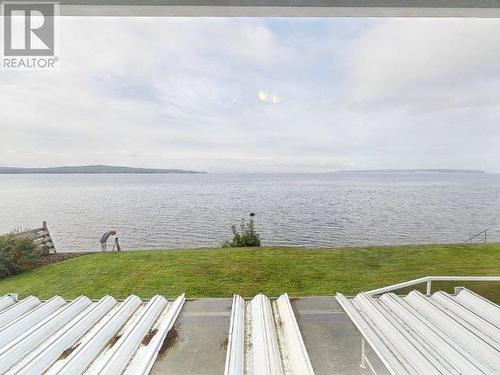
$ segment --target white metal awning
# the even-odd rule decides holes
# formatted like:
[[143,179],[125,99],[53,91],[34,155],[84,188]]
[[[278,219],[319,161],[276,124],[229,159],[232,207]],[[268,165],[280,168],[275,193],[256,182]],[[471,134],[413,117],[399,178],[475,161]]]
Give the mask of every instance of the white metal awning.
[[231,318],[229,339],[225,371],[225,375],[241,375],[245,374],[262,375],[282,375],[286,374],[309,375],[314,374],[304,343],[287,294],[282,295],[276,300],[271,301],[266,296],[259,294],[250,301],[246,302],[238,295],[234,296]]
[[15,374],[139,374],[254,375],[329,375],[337,373],[369,373],[359,367],[359,358],[378,374],[500,374],[500,307],[466,288],[454,295],[440,291],[428,296],[414,290],[404,297],[386,291],[417,282],[429,282],[440,277],[429,277],[363,293],[351,299],[339,294],[335,297],[309,297],[290,300],[287,294],[272,299],[261,294],[246,300],[237,295],[232,298],[186,300],[183,294],[172,302],[159,295],[145,301],[133,295],[120,302],[109,295],[95,302],[83,296],[68,302],[58,295],[44,301],[32,296],[19,300],[16,295],[0,296],[0,373]]
[[[185,302],[184,294],[171,303],[159,294],[147,301],[143,301],[133,294],[120,303],[109,295],[96,302],[84,296],[68,302],[58,295],[46,301],[30,296],[18,301],[15,295],[0,296],[0,373],[15,374],[146,374],[150,372],[162,347],[168,345],[168,334],[176,321]],[[288,295],[272,300],[261,294],[248,301],[238,296],[234,296],[230,323],[227,330],[228,344],[225,375],[251,374],[256,375],[314,375]]]
[[453,295],[440,291],[428,296],[414,290],[403,298],[391,292],[375,297],[367,293],[362,293],[353,298],[348,298],[341,294],[337,294],[337,300],[389,371],[393,374],[500,374],[500,310],[499,306],[467,289],[462,289],[458,294]]
[[44,302],[35,297],[31,296],[17,302],[14,295],[0,296],[0,373],[15,374],[36,374],[40,373],[53,374],[101,373],[116,374],[120,373],[135,374],[147,374],[153,365],[160,350],[185,301],[184,294],[171,303],[161,296],[156,296],[145,302],[133,294],[120,303],[109,295],[95,302],[83,296],[67,303],[62,297],[55,296]]

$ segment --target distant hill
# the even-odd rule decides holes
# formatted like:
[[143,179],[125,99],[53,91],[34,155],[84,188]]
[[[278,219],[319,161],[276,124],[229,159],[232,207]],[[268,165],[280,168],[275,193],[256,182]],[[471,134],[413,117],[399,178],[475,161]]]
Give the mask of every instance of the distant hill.
[[466,174],[482,174],[487,173],[481,170],[475,170],[453,169],[376,169],[374,170],[349,170],[334,172],[336,173],[359,174]]
[[177,173],[182,174],[205,173],[205,172],[175,169],[162,169],[142,168],[138,168],[119,166],[93,165],[87,166],[70,166],[41,168],[29,168],[7,167],[0,167],[0,174],[164,174]]

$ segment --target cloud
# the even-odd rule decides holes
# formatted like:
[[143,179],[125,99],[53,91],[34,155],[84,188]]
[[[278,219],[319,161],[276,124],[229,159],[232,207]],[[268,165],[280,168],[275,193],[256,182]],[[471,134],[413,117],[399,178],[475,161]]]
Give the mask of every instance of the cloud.
[[[60,72],[2,73],[0,79],[2,103],[7,106],[2,115],[2,135],[11,138],[10,146],[2,151],[2,164],[47,164],[101,162],[131,162],[113,150],[124,149],[138,155],[155,150],[157,155],[167,153],[172,157],[184,157],[197,153],[211,153],[214,146],[220,144],[237,148],[238,142],[222,139],[217,133],[225,133],[229,137],[237,137],[247,131],[231,128],[237,115],[241,113],[246,91],[233,80],[240,75],[239,65],[272,63],[280,49],[271,38],[265,37],[261,23],[243,22],[239,25],[228,19],[220,22],[177,19],[173,20],[101,19],[65,19],[63,21],[63,43]],[[239,45],[252,38],[254,27],[263,41],[246,47],[244,54]],[[52,150],[44,157],[38,158],[32,157],[40,148]],[[236,35],[225,32],[228,27],[240,29]],[[219,49],[219,43],[225,41],[227,48]]]
[[442,105],[459,107],[471,102],[475,104],[484,103],[490,104],[496,90],[489,90],[492,77],[500,77],[500,39],[491,36],[500,34],[500,21],[493,19],[435,19],[391,19],[381,22],[367,30],[354,40],[348,53],[349,76],[352,81],[350,88],[350,100],[361,103],[376,103],[391,100],[398,104],[404,101],[425,106],[438,106]]
[[500,172],[499,127],[500,53],[498,38],[491,38],[500,31],[500,22],[495,20],[356,19],[284,20],[246,19],[130,18],[64,18],[62,26],[61,70],[53,72],[0,72],[0,140],[0,165],[123,164],[137,166],[188,168],[222,172],[327,171],[349,168],[482,168]]

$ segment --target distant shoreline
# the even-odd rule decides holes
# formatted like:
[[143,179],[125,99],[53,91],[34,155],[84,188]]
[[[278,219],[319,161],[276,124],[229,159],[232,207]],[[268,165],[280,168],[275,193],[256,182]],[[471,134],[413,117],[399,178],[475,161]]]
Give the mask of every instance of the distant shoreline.
[[486,172],[481,170],[473,170],[451,169],[376,169],[372,170],[349,170],[337,171],[333,173],[346,174],[486,174]]
[[207,172],[187,170],[173,169],[138,168],[119,166],[95,165],[90,165],[86,166],[67,166],[59,167],[37,168],[7,167],[0,167],[0,174],[202,174]]
[[[33,174],[206,174],[209,172],[203,171],[176,169],[138,168],[134,167],[96,165],[90,165],[88,166],[74,166],[52,167],[39,168],[13,167],[0,167],[0,175]],[[489,174],[482,170],[452,169],[374,169],[370,170],[340,170],[334,171],[312,172],[239,172],[213,173],[216,174],[228,174],[267,175],[312,174],[310,175],[322,174],[329,175],[334,174],[357,175],[417,175],[432,174],[436,175],[457,174]]]

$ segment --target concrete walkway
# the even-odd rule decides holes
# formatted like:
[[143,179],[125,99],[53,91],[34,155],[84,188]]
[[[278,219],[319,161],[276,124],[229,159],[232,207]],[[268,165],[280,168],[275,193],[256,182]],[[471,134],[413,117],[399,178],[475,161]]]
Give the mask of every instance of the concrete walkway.
[[[181,374],[204,375],[222,375],[224,371],[232,302],[231,298],[210,298],[186,301],[182,312],[162,349],[151,374],[160,374],[177,375]],[[314,370],[316,375],[347,374],[358,374],[363,375],[372,374],[369,370],[360,368],[362,338],[334,297],[307,297],[290,299]],[[387,374],[386,370],[373,353],[368,352],[368,358],[379,374]]]

